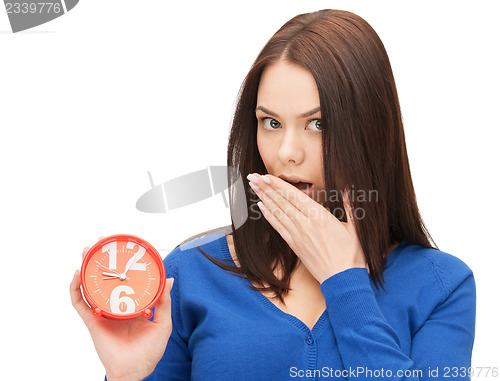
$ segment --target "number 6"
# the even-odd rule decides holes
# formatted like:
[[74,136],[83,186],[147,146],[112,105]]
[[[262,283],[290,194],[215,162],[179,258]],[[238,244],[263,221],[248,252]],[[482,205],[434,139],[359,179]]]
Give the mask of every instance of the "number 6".
[[[113,289],[110,298],[110,307],[112,312],[118,314],[126,314],[135,312],[135,305],[133,301],[130,297],[126,296],[119,297],[122,292],[128,295],[135,294],[134,290],[129,286],[118,286]],[[120,307],[121,303],[125,303],[126,307],[126,311],[121,311]]]

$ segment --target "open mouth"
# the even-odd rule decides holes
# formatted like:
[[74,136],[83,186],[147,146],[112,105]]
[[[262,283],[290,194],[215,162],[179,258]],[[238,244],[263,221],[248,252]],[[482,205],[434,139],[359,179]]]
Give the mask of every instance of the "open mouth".
[[294,186],[298,189],[302,191],[306,191],[312,187],[312,183],[301,182],[293,183],[295,182],[286,181],[289,183]]
[[293,185],[299,189],[302,190],[308,189],[307,188],[312,185],[311,183],[299,182],[297,183],[290,183]]

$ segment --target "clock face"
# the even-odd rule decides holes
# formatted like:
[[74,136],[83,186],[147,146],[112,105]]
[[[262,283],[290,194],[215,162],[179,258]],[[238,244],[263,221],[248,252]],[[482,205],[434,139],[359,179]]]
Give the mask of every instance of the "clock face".
[[165,282],[165,272],[161,257],[151,245],[137,237],[121,235],[109,237],[100,241],[89,250],[82,266],[82,282],[85,297],[94,309],[94,314],[113,318],[122,319],[135,317],[146,311],[144,317],[151,317],[150,309],[162,293]]

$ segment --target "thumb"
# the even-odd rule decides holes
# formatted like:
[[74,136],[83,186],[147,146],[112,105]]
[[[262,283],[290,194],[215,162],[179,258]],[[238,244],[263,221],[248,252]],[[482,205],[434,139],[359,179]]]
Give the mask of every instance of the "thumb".
[[171,324],[171,299],[170,294],[173,287],[174,278],[167,278],[165,288],[163,293],[155,306],[155,310],[154,321],[159,324]]

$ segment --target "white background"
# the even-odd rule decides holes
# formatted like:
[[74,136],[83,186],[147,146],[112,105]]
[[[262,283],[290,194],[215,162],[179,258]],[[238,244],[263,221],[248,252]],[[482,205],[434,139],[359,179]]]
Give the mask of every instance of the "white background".
[[104,372],[84,324],[71,306],[68,289],[74,272],[80,265],[82,249],[106,234],[128,233],[142,236],[166,254],[180,242],[196,233],[230,224],[230,215],[219,196],[161,215],[146,214],[135,210],[136,199],[151,187],[146,171],[150,171],[157,183],[213,165],[225,165],[228,133],[238,89],[258,52],[277,29],[294,15],[325,8],[345,9],[363,16],[378,32],[388,51],[398,88],[405,125],[406,141],[418,203],[425,222],[441,250],[463,259],[474,272],[477,286],[477,320],[473,366],[499,366],[499,335],[497,323],[499,280],[498,217],[498,165],[499,95],[500,86],[498,44],[500,33],[497,1],[453,2],[347,1],[305,1],[192,2],[110,0],[102,1],[83,0],[65,16],[25,32],[12,34],[4,8],[0,14],[0,206],[1,239],[0,286],[2,363],[0,379],[45,380],[103,380]]

